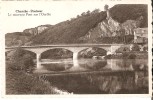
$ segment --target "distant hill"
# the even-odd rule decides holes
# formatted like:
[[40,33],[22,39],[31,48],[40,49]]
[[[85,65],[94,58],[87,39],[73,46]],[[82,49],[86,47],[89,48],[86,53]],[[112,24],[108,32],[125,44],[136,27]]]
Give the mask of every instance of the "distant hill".
[[24,45],[24,43],[26,43],[29,39],[30,38],[33,36],[29,33],[18,32],[14,32],[12,33],[7,33],[5,36],[5,45],[8,46],[15,46]]
[[[83,43],[87,43],[91,42],[91,43],[95,42],[98,43],[102,43],[106,42],[107,43],[105,40],[109,41],[104,37],[118,36],[122,36],[124,34],[122,33],[127,33],[130,35],[131,35],[128,31],[134,28],[141,27],[141,28],[146,27],[147,27],[148,22],[147,15],[148,17],[147,9],[147,5],[137,4],[138,5],[134,4],[118,4],[120,5],[116,5],[109,9],[110,15],[111,15],[111,19],[110,19],[105,18],[107,17],[106,11],[101,11],[97,9],[91,12],[90,11],[84,12],[80,15],[79,15],[75,18],[71,18],[71,20],[68,20],[57,24],[47,28],[45,30],[31,38],[30,38],[26,44],[27,45],[32,45],[51,44],[60,44]],[[100,38],[105,38],[105,39],[99,41]],[[131,28],[129,30],[127,27],[127,26]]]
[[16,46],[23,45],[27,45],[31,42],[28,42],[37,35],[39,34],[48,28],[52,26],[53,25],[41,25],[34,28],[31,28],[23,30],[23,32],[19,32],[7,33],[5,36],[5,45],[8,46]]

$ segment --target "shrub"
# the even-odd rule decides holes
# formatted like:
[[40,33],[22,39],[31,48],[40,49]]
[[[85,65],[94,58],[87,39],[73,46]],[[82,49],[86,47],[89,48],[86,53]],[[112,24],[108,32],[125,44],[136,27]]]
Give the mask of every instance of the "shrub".
[[55,88],[50,85],[50,83],[45,81],[37,75],[32,74],[28,74],[21,70],[16,70],[12,69],[13,66],[16,67],[10,63],[7,63],[6,66],[6,94],[58,94],[58,92],[56,92]]
[[21,48],[17,48],[12,54],[10,58],[10,61],[12,65],[11,68],[15,70],[24,70],[27,71],[25,70],[33,69],[34,68],[34,64],[32,56],[27,53],[22,49]]
[[132,51],[140,51],[140,49],[138,45],[139,44],[134,44],[132,48]]
[[110,54],[108,55],[107,55],[103,58],[107,59],[111,59],[112,57],[112,55]]
[[136,57],[136,55],[135,54],[131,54],[127,57],[130,59],[135,59]]
[[128,53],[125,52],[121,54],[123,54],[123,59],[128,58]]

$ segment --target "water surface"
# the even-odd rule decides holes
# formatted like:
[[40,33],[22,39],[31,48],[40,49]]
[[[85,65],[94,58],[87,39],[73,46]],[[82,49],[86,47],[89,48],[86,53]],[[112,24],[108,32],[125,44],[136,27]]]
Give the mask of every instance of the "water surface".
[[48,65],[47,63],[42,61],[41,67],[42,68],[34,72],[42,74],[46,76],[45,79],[46,79],[54,86],[62,90],[63,90],[74,93],[75,94],[122,94],[144,94],[148,93],[148,60],[146,59],[109,59],[105,60],[81,59],[76,62],[78,62],[78,66],[74,66],[72,59],[63,59],[59,60],[52,60]]

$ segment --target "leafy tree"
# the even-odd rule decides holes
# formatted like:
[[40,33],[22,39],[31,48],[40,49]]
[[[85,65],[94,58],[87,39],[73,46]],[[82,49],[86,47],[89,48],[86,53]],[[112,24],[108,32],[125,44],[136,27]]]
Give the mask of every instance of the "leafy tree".
[[34,64],[32,56],[28,54],[25,54],[22,59],[24,64],[24,70],[28,71],[32,71],[34,68]]
[[138,44],[134,44],[132,47],[132,51],[140,51],[139,45]]
[[131,50],[127,47],[121,47],[117,49],[116,52],[117,53],[129,52]]
[[32,56],[27,53],[27,52],[22,49],[23,48],[17,47],[19,48],[16,48],[14,52],[12,54],[10,58],[10,61],[12,64],[11,68],[15,70],[22,70],[33,69],[29,67],[34,67],[33,58]]
[[136,55],[135,54],[131,54],[127,57],[130,59],[135,59],[136,57]]
[[96,14],[94,13],[99,13],[100,11],[100,9],[96,9],[91,12],[91,13]]
[[104,8],[105,11],[109,9],[109,6],[107,5],[105,5]]

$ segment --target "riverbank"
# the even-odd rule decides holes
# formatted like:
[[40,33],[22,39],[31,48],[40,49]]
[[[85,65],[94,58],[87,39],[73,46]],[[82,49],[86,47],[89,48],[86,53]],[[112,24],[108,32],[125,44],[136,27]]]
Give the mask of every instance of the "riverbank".
[[47,81],[45,80],[39,75],[27,73],[25,71],[21,70],[15,70],[10,67],[16,67],[14,66],[9,62],[6,62],[6,94],[10,95],[11,94],[69,94],[68,92],[60,90],[55,87],[51,86],[51,84]]
[[104,58],[111,59],[148,59],[148,52],[125,52],[121,53],[118,53],[110,55],[108,55]]

